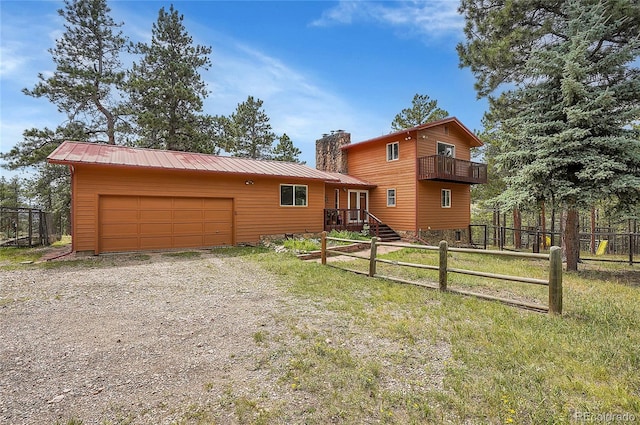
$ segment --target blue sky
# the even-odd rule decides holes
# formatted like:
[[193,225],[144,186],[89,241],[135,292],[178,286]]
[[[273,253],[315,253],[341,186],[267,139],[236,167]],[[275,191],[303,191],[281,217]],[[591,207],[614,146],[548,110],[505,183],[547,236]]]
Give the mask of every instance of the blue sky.
[[[185,17],[184,24],[196,43],[212,47],[212,68],[201,73],[211,92],[205,103],[205,112],[214,115],[228,115],[250,95],[260,99],[276,134],[287,133],[302,152],[301,159],[311,166],[315,165],[314,141],[331,130],[342,129],[352,133],[352,143],[388,133],[395,114],[408,107],[415,93],[426,94],[473,130],[480,130],[482,116],[487,107],[486,101],[476,99],[473,76],[468,69],[459,69],[455,46],[463,37],[463,18],[457,14],[458,1],[402,1],[382,2],[360,1],[177,1],[173,5]],[[46,99],[35,99],[22,94],[21,89],[35,86],[38,73],[46,74],[54,69],[49,50],[63,31],[63,22],[56,12],[64,3],[57,1],[0,1],[0,152],[6,152],[21,139],[22,130],[33,127],[54,127],[65,119]],[[124,23],[123,32],[133,41],[149,41],[152,25],[161,6],[167,9],[172,2],[110,0],[111,17]],[[2,175],[14,174],[1,168]]]

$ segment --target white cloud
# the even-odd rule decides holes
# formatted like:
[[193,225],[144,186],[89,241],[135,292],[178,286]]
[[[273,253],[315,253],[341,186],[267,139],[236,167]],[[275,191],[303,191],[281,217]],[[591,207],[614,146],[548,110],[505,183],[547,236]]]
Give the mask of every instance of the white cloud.
[[245,101],[249,95],[264,101],[263,107],[270,119],[274,132],[279,135],[286,133],[302,151],[302,159],[313,167],[315,159],[315,142],[322,134],[339,128],[351,131],[357,140],[378,135],[370,134],[371,128],[363,127],[363,123],[378,121],[376,117],[368,116],[366,111],[361,111],[325,86],[330,86],[320,81],[315,81],[313,77],[291,67],[280,60],[237,41],[230,43],[228,38],[224,43],[214,44],[215,55],[213,68],[204,75],[212,93],[205,103],[205,111],[211,114],[228,115],[235,111],[237,104]]
[[458,2],[450,0],[426,1],[369,2],[365,1],[347,1],[341,0],[338,5],[323,12],[322,16],[310,24],[314,26],[322,27],[336,25],[352,24],[356,22],[372,22],[390,26],[397,32],[404,36],[413,36],[417,35],[426,36],[430,39],[439,38],[445,35],[460,34],[464,24],[464,18],[457,12]]

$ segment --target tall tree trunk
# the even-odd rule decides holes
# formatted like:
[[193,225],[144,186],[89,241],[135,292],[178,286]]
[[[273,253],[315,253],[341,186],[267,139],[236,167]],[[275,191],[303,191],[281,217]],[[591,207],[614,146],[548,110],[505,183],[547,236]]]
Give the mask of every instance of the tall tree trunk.
[[569,205],[566,212],[566,219],[563,231],[563,247],[566,260],[566,267],[567,271],[577,271],[578,267],[579,253],[579,216],[577,208],[573,205]]
[[518,208],[514,208],[513,211],[514,235],[514,247],[516,250],[521,249],[522,245],[521,231],[520,231],[522,223],[521,214]]

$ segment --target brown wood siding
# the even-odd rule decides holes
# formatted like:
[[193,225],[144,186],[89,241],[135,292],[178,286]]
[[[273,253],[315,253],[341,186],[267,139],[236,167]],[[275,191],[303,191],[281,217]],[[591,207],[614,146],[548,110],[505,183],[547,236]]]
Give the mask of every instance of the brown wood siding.
[[[348,187],[345,185],[339,185],[327,184],[325,191],[325,208],[330,209],[335,208],[335,190],[338,189],[340,194],[339,195],[339,208],[346,209],[348,204],[348,191],[343,189]],[[366,190],[365,188],[361,190]]]
[[[99,197],[107,195],[145,196],[193,198],[218,198],[233,199],[234,244],[258,242],[261,235],[270,235],[287,233],[320,232],[323,227],[322,212],[325,200],[324,182],[299,179],[285,179],[250,177],[254,184],[245,184],[247,177],[168,170],[151,170],[135,168],[123,168],[77,165],[74,172],[74,194],[73,211],[74,249],[78,251],[98,251]],[[280,184],[307,184],[308,207],[280,207]]]
[[[437,155],[437,142],[443,142],[455,146],[455,158],[469,161],[471,157],[470,152],[470,141],[467,135],[453,125],[442,125],[420,131],[418,134],[418,157]],[[448,135],[445,131],[445,127],[448,128]]]
[[[399,140],[395,138],[388,138],[375,143],[349,149],[348,160],[348,173],[353,176],[377,184],[376,188],[369,190],[369,210],[382,221],[396,230],[407,231],[416,231],[416,146],[414,140]],[[387,154],[386,149],[387,143],[399,142],[399,159],[394,161],[387,161]],[[387,189],[396,189],[396,207],[387,207]]]
[[[418,183],[418,208],[420,212],[418,220],[418,230],[437,230],[466,228],[470,223],[470,186],[465,184],[431,181],[423,181]],[[441,203],[441,189],[447,189],[451,190],[451,208],[442,208]]]

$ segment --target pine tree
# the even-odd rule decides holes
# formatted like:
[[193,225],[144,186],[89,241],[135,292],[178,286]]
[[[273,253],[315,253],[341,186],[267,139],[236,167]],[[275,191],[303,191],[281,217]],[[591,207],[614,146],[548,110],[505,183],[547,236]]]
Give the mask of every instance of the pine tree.
[[293,162],[303,164],[306,162],[298,160],[301,153],[300,149],[294,146],[293,143],[286,133],[278,138],[278,142],[273,150],[272,159],[279,161]]
[[93,139],[100,134],[106,134],[106,143],[116,144],[117,104],[112,101],[114,92],[124,77],[119,56],[125,45],[126,39],[118,29],[123,25],[115,22],[109,15],[110,11],[105,0],[65,0],[65,8],[57,11],[66,21],[64,34],[56,42],[55,48],[49,50],[56,67],[54,74],[50,77],[39,74],[40,81],[33,90],[23,89],[24,94],[35,97],[45,97],[58,107],[59,111],[65,114],[70,122],[80,121],[85,125],[87,132],[83,140]]
[[262,108],[263,101],[259,99],[255,99],[251,96],[248,96],[247,100],[238,105],[235,112],[229,117],[227,127],[227,146],[225,150],[229,151],[235,156],[257,159],[270,159],[272,154],[272,146],[276,137],[269,123],[269,118]]
[[134,64],[129,74],[126,86],[130,96],[129,111],[133,116],[134,128],[139,138],[136,143],[140,146],[173,150],[204,152],[211,153],[216,149],[211,145],[213,118],[207,115],[202,114],[203,100],[208,94],[205,83],[199,73],[200,69],[207,70],[211,63],[209,57],[212,48],[194,44],[183,23],[184,17],[171,5],[168,12],[160,8],[157,21],[152,26],[152,39],[150,44],[139,43],[134,46],[132,51],[143,56],[139,62]]
[[[577,0],[542,4],[523,0],[501,1],[463,1],[461,8],[467,19],[466,33],[468,42],[458,46],[462,64],[471,68],[477,78],[476,87],[480,95],[489,97],[492,115],[500,122],[505,148],[497,158],[498,166],[513,173],[506,180],[508,186],[501,199],[505,205],[535,203],[552,198],[564,205],[567,212],[563,235],[566,247],[567,269],[576,271],[579,251],[578,228],[578,209],[588,207],[598,200],[613,199],[616,207],[624,209],[640,201],[640,145],[636,132],[628,126],[640,117],[640,71],[634,63],[640,53],[640,6],[632,2],[616,1]],[[504,89],[497,99],[491,94],[498,89]]]
[[413,99],[411,108],[406,108],[396,115],[391,125],[393,131],[399,131],[417,126],[426,123],[435,121],[446,118],[450,114],[445,110],[438,108],[436,100],[430,100],[429,95],[424,95],[416,94]]

